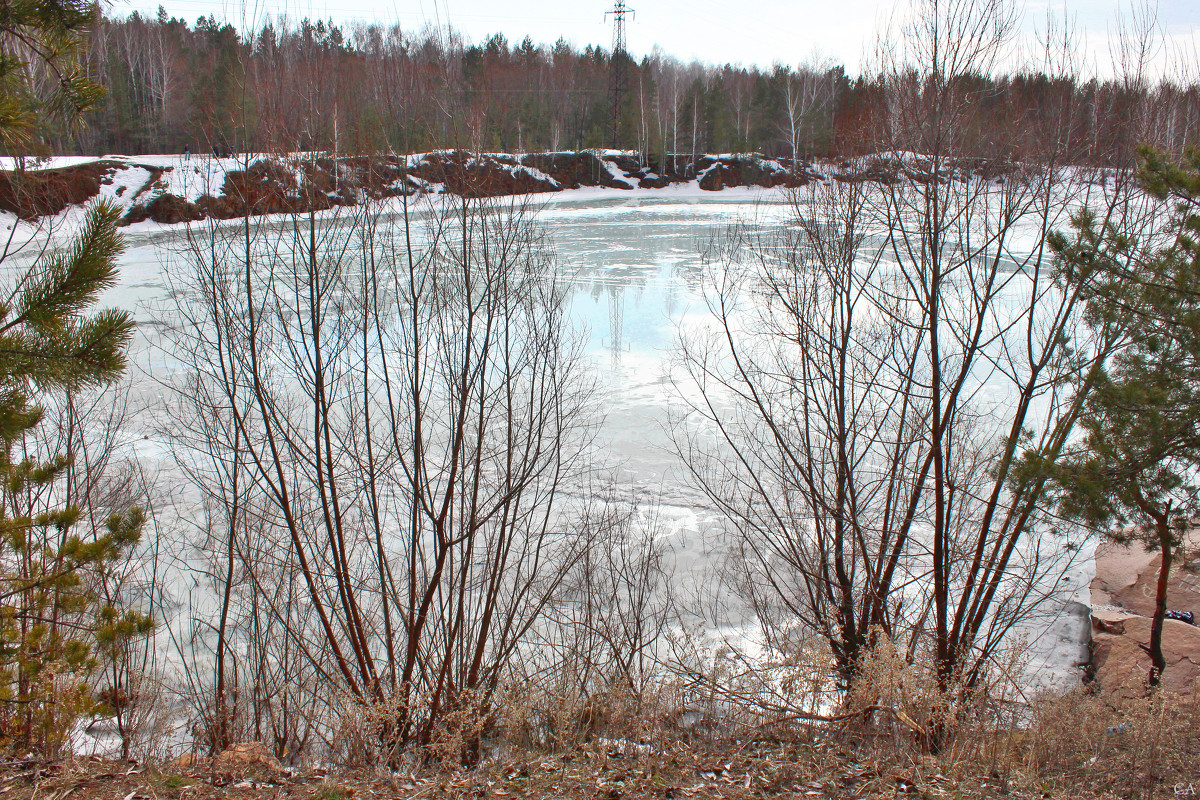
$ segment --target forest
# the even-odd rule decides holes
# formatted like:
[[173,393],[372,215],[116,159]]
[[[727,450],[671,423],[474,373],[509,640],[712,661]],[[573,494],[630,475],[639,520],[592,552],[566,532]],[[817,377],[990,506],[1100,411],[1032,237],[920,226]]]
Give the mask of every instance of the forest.
[[[253,152],[320,150],[347,155],[418,152],[449,147],[488,152],[536,152],[608,147],[636,150],[643,155],[751,152],[794,159],[854,155],[871,149],[879,124],[887,124],[890,99],[884,72],[854,76],[833,62],[777,65],[772,69],[682,62],[660,51],[636,61],[624,52],[619,123],[613,127],[612,53],[601,46],[510,42],[501,33],[472,44],[453,31],[429,26],[419,31],[363,24],[348,29],[326,21],[275,19],[250,32],[210,16],[191,24],[160,12],[156,18],[106,16],[92,30],[84,57],[86,74],[108,91],[83,130],[46,136],[44,147],[56,154],[205,152],[217,147]],[[1159,78],[1133,62],[1119,66],[1115,79],[1091,78],[1047,49],[1024,69],[1005,74],[992,71],[954,75],[960,89],[977,100],[971,121],[977,130],[970,155],[1015,159],[1034,146],[1033,134],[1049,125],[1056,129],[1056,147],[1072,164],[1132,164],[1136,141],[1176,153],[1200,131],[1200,86],[1190,77]]]

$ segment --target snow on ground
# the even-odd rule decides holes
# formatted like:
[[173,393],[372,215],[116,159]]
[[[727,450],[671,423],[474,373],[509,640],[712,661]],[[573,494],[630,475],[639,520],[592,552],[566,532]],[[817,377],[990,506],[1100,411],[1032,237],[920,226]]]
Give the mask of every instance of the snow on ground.
[[601,159],[600,163],[606,168],[614,181],[625,184],[631,188],[637,188],[637,182],[631,179],[619,168],[615,162],[605,159]]
[[[217,158],[209,154],[84,157],[64,156],[41,160],[34,165],[39,169],[54,169],[102,160],[121,165],[112,172],[111,182],[102,184],[96,199],[110,201],[125,212],[136,203],[146,203],[156,195],[171,194],[193,203],[205,196],[220,196],[228,172],[245,170],[248,165],[266,156],[262,154],[245,154],[229,158]],[[532,203],[587,203],[619,195],[623,200],[655,196],[677,200],[711,197],[713,193],[699,188],[698,180],[676,183],[661,189],[642,189],[610,160],[601,158],[614,179],[628,185],[630,189],[587,187],[567,191],[528,195]],[[53,230],[57,236],[67,236],[79,228],[86,212],[86,207],[70,207],[58,215],[31,223],[19,221],[13,213],[0,212],[0,223],[9,231],[15,224],[28,235],[35,235],[38,230]],[[739,198],[782,196],[782,190],[757,187],[730,187],[721,192]],[[559,185],[552,177],[537,168],[523,164],[503,165],[496,162],[496,166],[506,168],[513,173]],[[149,233],[179,227],[146,220],[127,227],[127,233]],[[446,191],[443,184],[429,182],[410,176],[409,181],[425,195],[441,195]],[[396,197],[382,201],[384,213],[401,213],[405,199]],[[416,153],[406,156],[406,164],[412,169],[428,156],[440,153]],[[0,157],[0,168],[13,169],[16,160]],[[597,151],[603,158],[626,154],[621,151]],[[282,221],[287,215],[267,215],[263,221]],[[336,208],[317,214],[331,217],[339,213]],[[298,153],[292,156],[296,164],[308,154]],[[237,219],[224,222],[233,225],[239,224]],[[152,170],[161,171],[156,180]]]
[[557,186],[562,186],[559,182],[546,173],[536,168],[521,164],[511,170],[515,174],[524,174],[541,181],[545,181]]
[[[40,160],[31,164],[39,169],[55,169],[101,160],[116,163],[109,183],[102,183],[98,199],[108,200],[125,211],[136,203],[146,203],[159,194],[171,194],[193,203],[205,196],[220,196],[228,173],[241,170],[263,158],[277,159],[266,154],[250,153],[228,158],[217,158],[210,154],[110,155],[101,157],[65,156]],[[731,159],[751,158],[744,154],[720,154],[708,157],[718,159],[690,181],[675,183],[661,189],[639,189],[637,179],[626,175],[612,159],[633,154],[625,151],[593,150],[614,180],[631,188],[587,187],[560,192],[529,195],[531,203],[586,203],[618,194],[629,200],[652,196],[681,200],[712,196],[712,192],[698,185],[705,175]],[[50,227],[65,234],[77,228],[84,215],[84,208],[74,207],[34,225],[18,222],[13,214],[0,211],[0,221],[8,230],[16,223],[31,231],[38,227]],[[554,178],[536,167],[518,163],[525,155],[482,154],[474,160],[491,158],[492,167],[560,186]],[[782,197],[787,190],[756,187],[727,187],[720,194],[739,199]],[[854,160],[862,166],[876,159],[913,166],[921,159],[914,153],[882,153]],[[425,195],[442,195],[446,186],[409,176],[408,184]],[[447,155],[451,150],[404,155],[405,164],[411,169],[432,156]],[[301,161],[312,156],[328,154],[294,153],[285,159],[299,180]],[[171,227],[148,220],[130,226],[129,231],[156,231]],[[384,201],[383,213],[401,212],[404,199],[399,197]],[[753,156],[767,170],[788,171],[778,160]],[[1074,182],[1085,188],[1084,195],[1102,192],[1104,187],[1089,179]],[[817,175],[835,173],[834,164],[812,164]],[[13,169],[14,158],[0,158],[0,168]],[[318,214],[331,217],[339,212],[333,209]],[[400,188],[396,180],[391,188]]]

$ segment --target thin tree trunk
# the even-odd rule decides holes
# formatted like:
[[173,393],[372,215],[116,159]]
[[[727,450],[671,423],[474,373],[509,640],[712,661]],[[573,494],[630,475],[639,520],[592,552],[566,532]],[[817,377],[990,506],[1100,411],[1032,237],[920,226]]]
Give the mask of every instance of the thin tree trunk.
[[1162,637],[1167,608],[1167,597],[1169,585],[1169,577],[1174,554],[1168,516],[1164,513],[1155,516],[1155,529],[1159,540],[1162,557],[1157,583],[1156,592],[1155,609],[1152,621],[1149,645],[1149,653],[1152,664],[1149,676],[1149,686],[1156,687],[1160,684],[1166,664],[1162,648]]

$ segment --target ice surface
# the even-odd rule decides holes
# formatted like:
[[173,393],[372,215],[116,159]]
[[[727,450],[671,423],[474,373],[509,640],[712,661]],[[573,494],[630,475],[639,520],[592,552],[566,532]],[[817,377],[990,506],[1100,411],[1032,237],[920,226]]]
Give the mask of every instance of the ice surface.
[[[785,191],[759,188],[728,189],[718,193],[703,191],[693,182],[656,190],[591,188],[534,197],[530,200],[541,207],[540,219],[557,246],[560,274],[571,283],[571,322],[586,338],[586,351],[605,394],[600,456],[627,489],[658,509],[658,532],[670,545],[679,580],[694,586],[711,570],[720,551],[715,514],[684,477],[666,431],[670,416],[682,410],[678,387],[669,378],[673,345],[680,330],[705,323],[710,314],[697,288],[704,242],[739,217],[752,218],[765,225],[779,224],[787,208]],[[158,434],[154,405],[162,402],[160,381],[172,369],[155,347],[156,325],[166,302],[174,251],[182,244],[182,231],[146,221],[127,228],[130,245],[122,260],[119,285],[108,293],[102,302],[134,309],[142,331],[134,356],[137,362],[136,391],[150,410],[136,420],[129,436],[141,458],[169,484],[182,482],[173,463],[170,447]],[[1078,682],[1077,664],[1086,633],[1071,602],[1086,603],[1092,560],[1082,557],[1040,622],[1025,632],[1040,685],[1061,687]],[[192,199],[218,190],[230,161],[194,155],[188,161],[177,156],[139,157],[137,162],[172,168],[164,174],[168,190]],[[128,178],[105,189],[115,193],[118,184],[130,193],[146,171],[130,169]],[[187,513],[185,497],[161,513]]]

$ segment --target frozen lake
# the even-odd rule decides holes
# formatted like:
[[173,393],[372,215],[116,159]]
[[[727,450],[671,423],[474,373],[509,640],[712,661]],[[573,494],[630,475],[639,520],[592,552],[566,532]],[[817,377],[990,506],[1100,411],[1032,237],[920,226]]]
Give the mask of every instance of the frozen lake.
[[[657,531],[669,544],[677,585],[685,588],[703,585],[722,549],[719,523],[703,495],[689,486],[671,446],[668,425],[672,412],[682,407],[667,374],[678,333],[710,315],[700,287],[703,245],[737,219],[749,219],[766,228],[781,225],[791,209],[782,194],[769,191],[733,191],[716,194],[674,194],[670,192],[605,193],[603,197],[570,193],[550,198],[538,216],[559,257],[559,268],[572,287],[570,305],[573,324],[585,334],[586,353],[601,389],[604,416],[597,445],[599,466],[614,476],[619,490],[654,512]],[[174,498],[164,513],[186,514],[189,501],[182,477],[176,474],[170,442],[159,437],[155,407],[171,370],[154,344],[157,321],[166,304],[167,275],[181,234],[152,225],[133,228],[122,264],[121,283],[104,302],[136,310],[143,336],[136,351],[135,398],[144,411],[134,418],[130,439],[161,488]],[[1045,621],[1027,632],[1035,667],[1045,682],[1064,685],[1077,680],[1075,668],[1087,622],[1068,601],[1087,601],[1090,559],[1083,560]]]
[[[706,241],[739,218],[755,218],[765,225],[780,224],[789,208],[782,194],[769,191],[741,191],[697,196],[622,196],[580,200],[577,194],[553,197],[537,215],[558,254],[559,270],[572,287],[570,305],[573,322],[586,338],[586,353],[603,394],[598,466],[616,476],[621,490],[656,513],[659,524],[678,552],[677,570],[685,573],[706,568],[705,553],[718,545],[704,534],[712,527],[703,495],[687,486],[670,445],[666,424],[675,398],[667,373],[679,326],[695,315],[708,315],[700,291],[701,252]],[[141,328],[141,340],[134,356],[137,370],[135,392],[152,412],[138,417],[144,426],[130,432],[143,460],[150,459],[152,469],[171,473],[170,442],[159,441],[152,405],[162,397],[159,381],[170,380],[170,366],[154,346],[158,319],[168,311],[166,272],[178,257],[181,232],[140,225],[129,236],[129,246],[122,259],[120,285],[104,298],[104,303],[134,309]]]

